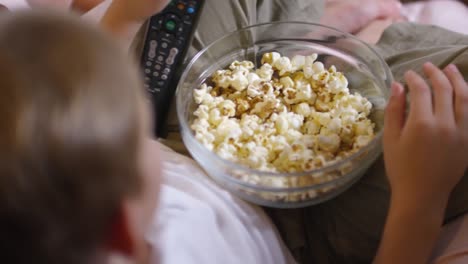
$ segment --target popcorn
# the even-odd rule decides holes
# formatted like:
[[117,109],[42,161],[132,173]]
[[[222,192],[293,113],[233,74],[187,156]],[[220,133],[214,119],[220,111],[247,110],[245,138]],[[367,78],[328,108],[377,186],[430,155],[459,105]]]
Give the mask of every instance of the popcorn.
[[234,71],[236,70],[249,72],[250,70],[254,68],[254,63],[250,61],[244,61],[240,62],[236,60],[229,66],[229,70],[230,69]]
[[221,102],[218,106],[222,115],[224,116],[231,117],[235,116],[236,112],[236,105],[233,101],[229,100],[224,100],[226,101]]
[[278,70],[279,71],[279,75],[282,76],[286,73],[292,71],[292,67],[293,67],[289,58],[287,57],[280,57],[280,58],[274,61],[272,65],[274,69]]
[[308,103],[303,102],[303,103],[298,104],[293,107],[293,111],[298,114],[304,117],[305,118],[309,117],[311,114],[312,113],[311,108]]
[[327,152],[335,153],[338,149],[339,148],[341,139],[340,139],[339,135],[332,133],[327,135],[320,134],[317,139],[317,142],[320,149],[323,150]]
[[198,117],[199,120],[205,120],[209,119],[209,107],[205,105],[199,105],[199,106],[195,112],[194,111],[194,115]]
[[288,76],[280,78],[280,82],[283,86],[283,88],[293,88],[295,84],[293,80]]
[[364,121],[355,122],[354,125],[354,131],[356,135],[361,135],[365,136],[369,135],[373,135],[373,129],[374,127],[372,123],[368,120],[364,120]]
[[306,122],[303,129],[305,132],[305,134],[311,135],[315,135],[319,133],[320,131],[321,126],[317,122],[310,120]]
[[327,130],[337,134],[339,134],[341,130],[342,124],[342,122],[340,118],[336,117],[332,118],[334,119],[331,119],[329,123],[328,122]]
[[217,108],[214,108],[210,110],[208,118],[208,122],[212,125],[214,126],[218,126],[225,118],[221,115],[221,111]]
[[223,142],[216,147],[215,152],[217,154],[222,158],[227,160],[236,161],[236,154],[237,150],[233,145]]
[[270,81],[274,73],[274,71],[272,65],[268,64],[263,64],[260,68],[256,70],[256,74],[262,79],[265,80]]
[[240,71],[235,71],[232,76],[230,80],[230,86],[236,90],[239,91],[241,91],[245,89],[249,83],[247,76],[246,76]]
[[242,131],[240,127],[239,123],[232,119],[224,119],[218,126],[215,131],[216,140],[220,142],[222,142],[227,138],[237,139],[238,138],[242,135]]
[[283,116],[278,116],[275,121],[275,126],[278,134],[282,135],[288,132],[289,128],[289,123],[287,119],[287,117],[282,115]]
[[267,64],[272,65],[276,62],[275,61],[281,58],[281,54],[277,52],[271,52],[269,53],[265,53],[262,57],[261,62],[263,65]]
[[302,70],[306,63],[306,57],[301,55],[296,55],[291,59],[292,71],[297,71]]
[[211,91],[212,87],[211,86],[207,86],[204,82],[200,87],[200,88],[194,90],[194,99],[197,104],[202,104],[202,102],[206,101],[208,96],[211,97],[208,92]]
[[354,146],[356,148],[361,148],[365,146],[372,140],[372,136],[365,136],[359,135],[361,136],[357,136],[355,141]]
[[[191,126],[197,140],[220,157],[258,170],[272,172],[300,172],[320,168],[330,163],[344,158],[368,144],[374,138],[374,125],[369,117],[373,105],[364,97],[357,93],[351,94],[346,77],[332,65],[327,70],[322,62],[316,61],[317,53],[308,56],[296,55],[290,59],[276,52],[264,53],[261,60],[262,65],[256,69],[254,63],[249,61],[235,61],[226,69],[216,71],[211,77],[210,82],[204,83],[193,92],[194,101],[198,106],[194,113],[195,118]],[[248,183],[281,188],[305,186],[340,176],[325,174],[319,177],[276,178],[251,175],[236,175],[238,179]],[[282,199],[296,201],[319,195],[316,191],[299,192],[295,195],[278,193],[273,196],[265,194],[265,198],[273,200]]]
[[250,85],[251,84],[257,84],[261,79],[259,75],[255,73],[251,72],[247,74],[247,79]]

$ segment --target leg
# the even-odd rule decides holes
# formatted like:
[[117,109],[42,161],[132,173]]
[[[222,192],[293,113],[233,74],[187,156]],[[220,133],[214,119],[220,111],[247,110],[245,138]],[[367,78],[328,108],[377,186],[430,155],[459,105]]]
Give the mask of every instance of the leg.
[[289,20],[314,22],[319,20],[321,11],[323,7],[322,1],[313,1],[301,0],[297,1],[279,0],[226,0],[222,1],[216,0],[206,0],[204,8],[192,46],[190,55],[193,55],[208,44],[228,33],[249,25],[277,21],[284,21]]

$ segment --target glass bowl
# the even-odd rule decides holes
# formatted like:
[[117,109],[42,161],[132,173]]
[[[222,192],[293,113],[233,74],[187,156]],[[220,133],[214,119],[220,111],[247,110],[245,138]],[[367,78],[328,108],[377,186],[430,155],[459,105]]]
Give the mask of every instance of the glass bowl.
[[[300,22],[276,22],[250,26],[229,34],[214,42],[195,55],[186,68],[181,77],[177,90],[177,113],[181,128],[181,136],[190,153],[212,179],[227,190],[248,201],[264,206],[280,208],[294,208],[312,205],[331,199],[353,185],[365,172],[381,153],[381,142],[383,123],[383,115],[389,94],[389,88],[392,81],[392,76],[387,64],[371,47],[353,36],[323,25]],[[284,56],[292,57],[297,54],[308,55],[315,52],[319,55],[317,60],[322,62],[327,68],[333,65],[347,77],[351,92],[357,91],[372,102],[373,108],[370,117],[375,124],[375,137],[370,143],[353,154],[341,160],[330,163],[318,169],[294,173],[275,173],[256,170],[223,159],[197,141],[190,126],[194,118],[193,112],[197,108],[193,98],[193,90],[201,85],[214,71],[225,68],[235,60],[251,60],[258,66],[263,53],[277,51]],[[289,183],[294,181],[296,184],[286,187],[277,181]]]

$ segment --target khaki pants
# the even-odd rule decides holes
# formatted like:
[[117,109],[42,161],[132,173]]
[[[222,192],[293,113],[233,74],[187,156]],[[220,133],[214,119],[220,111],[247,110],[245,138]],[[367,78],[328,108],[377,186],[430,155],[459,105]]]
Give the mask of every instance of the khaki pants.
[[[343,194],[325,203],[307,208],[291,210],[266,209],[276,224],[286,243],[300,263],[370,263],[376,251],[384,223],[388,207],[390,193],[382,159],[379,159],[359,182]],[[386,60],[392,70],[395,80],[402,81],[404,71],[411,69],[421,72],[421,65],[428,60],[441,67],[451,63],[457,64],[467,80],[468,76],[468,37],[435,27],[403,23],[392,25],[386,31],[375,48]],[[242,27],[256,23],[283,20],[318,22],[323,6],[323,1],[313,0],[206,0],[200,22],[189,54],[191,55],[213,41],[227,33]],[[464,177],[453,192],[446,214],[447,222],[468,210],[468,177]],[[171,145],[169,140],[168,144],[181,151],[180,142]],[[176,122],[175,114],[171,121]],[[423,181],[420,188],[424,188]]]

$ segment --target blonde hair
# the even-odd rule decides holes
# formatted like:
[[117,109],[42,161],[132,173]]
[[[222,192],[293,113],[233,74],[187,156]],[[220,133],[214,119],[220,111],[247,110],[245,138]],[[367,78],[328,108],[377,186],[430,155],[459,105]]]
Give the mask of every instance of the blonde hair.
[[36,263],[61,264],[86,263],[94,248],[103,243],[111,220],[124,199],[137,195],[140,191],[142,183],[138,166],[139,146],[144,127],[142,101],[142,87],[136,68],[131,66],[126,56],[113,41],[98,30],[84,24],[77,18],[42,12],[13,13],[0,16],[0,235],[0,260],[6,263]]

